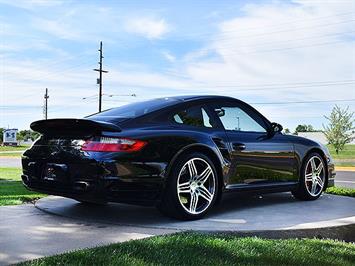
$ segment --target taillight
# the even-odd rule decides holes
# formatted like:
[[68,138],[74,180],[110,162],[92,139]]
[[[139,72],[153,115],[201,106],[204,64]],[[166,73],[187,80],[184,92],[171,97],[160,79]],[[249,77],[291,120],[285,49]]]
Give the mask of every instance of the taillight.
[[147,143],[147,142],[139,140],[124,138],[102,137],[101,137],[97,139],[88,140],[82,145],[81,150],[85,151],[108,152],[132,152],[141,150]]

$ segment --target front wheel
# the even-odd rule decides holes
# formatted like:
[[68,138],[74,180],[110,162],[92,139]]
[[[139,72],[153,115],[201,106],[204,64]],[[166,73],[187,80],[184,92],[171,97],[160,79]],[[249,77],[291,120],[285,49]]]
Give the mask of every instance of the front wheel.
[[301,170],[301,174],[298,188],[292,192],[294,196],[298,199],[303,200],[314,200],[320,197],[324,189],[326,182],[326,170],[324,161],[320,154],[316,153],[310,153],[306,158],[303,165]]
[[198,219],[207,213],[214,204],[218,194],[218,180],[216,171],[213,163],[206,155],[199,153],[193,153],[179,158],[173,167],[167,182],[167,186],[161,202],[158,206],[159,210],[166,215],[179,219],[188,220]]

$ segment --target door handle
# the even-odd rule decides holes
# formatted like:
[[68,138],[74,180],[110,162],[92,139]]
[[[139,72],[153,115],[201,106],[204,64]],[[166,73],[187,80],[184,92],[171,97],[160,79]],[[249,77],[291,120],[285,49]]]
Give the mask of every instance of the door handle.
[[240,150],[238,151],[245,150],[246,149],[246,145],[242,143],[233,143],[232,145],[234,150]]

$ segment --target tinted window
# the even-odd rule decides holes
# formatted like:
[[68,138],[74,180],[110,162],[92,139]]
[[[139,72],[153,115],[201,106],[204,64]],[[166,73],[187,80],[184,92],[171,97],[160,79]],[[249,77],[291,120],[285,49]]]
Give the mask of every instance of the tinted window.
[[106,110],[86,117],[93,120],[106,121],[112,122],[113,121],[118,121],[123,120],[129,118],[133,118],[144,115],[149,113],[171,105],[175,104],[179,101],[171,98],[161,98],[147,101],[139,102],[126,105],[119,107]]
[[223,125],[226,130],[240,131],[253,132],[266,132],[266,130],[250,116],[248,114],[238,107],[221,107],[216,111]]
[[193,126],[202,127],[206,127],[210,128],[212,127],[210,118],[204,108],[194,106],[181,111],[176,113],[173,115],[173,119],[175,123]]

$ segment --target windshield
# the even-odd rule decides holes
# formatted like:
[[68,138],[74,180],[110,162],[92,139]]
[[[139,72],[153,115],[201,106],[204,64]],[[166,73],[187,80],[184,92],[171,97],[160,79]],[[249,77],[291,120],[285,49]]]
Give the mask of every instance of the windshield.
[[103,121],[110,122],[119,122],[131,118],[135,118],[147,114],[165,107],[170,106],[176,104],[178,100],[171,98],[161,98],[140,102],[128,104],[123,106],[106,110],[86,117],[87,118],[93,120]]

